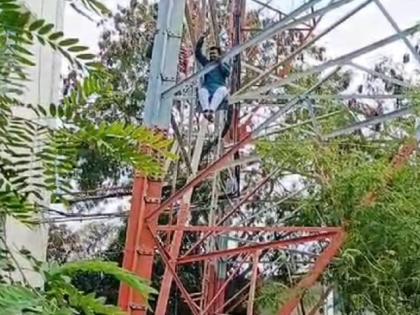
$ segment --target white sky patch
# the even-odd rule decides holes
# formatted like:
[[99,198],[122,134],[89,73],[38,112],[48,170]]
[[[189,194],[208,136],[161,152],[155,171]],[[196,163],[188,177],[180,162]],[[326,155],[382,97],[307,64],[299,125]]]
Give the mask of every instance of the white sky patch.
[[[67,4],[65,12],[64,29],[64,33],[69,37],[74,37],[79,39],[81,43],[91,48],[93,52],[98,52],[98,47],[97,43],[101,32],[101,27],[97,27],[97,23],[101,19],[93,13],[89,15],[95,21],[91,21],[87,18],[82,16],[77,12],[69,6]],[[111,11],[116,11],[118,6],[126,6],[129,1],[127,0],[101,0]]]
[[[319,42],[327,48],[327,53],[333,57],[348,53],[354,49],[363,47],[388,36],[395,34],[395,31],[379,9],[373,2],[334,30]],[[383,0],[382,3],[394,19],[400,28],[403,29],[413,26],[419,22],[420,1],[414,0]],[[386,46],[360,58],[365,64],[371,64],[379,55],[397,56],[401,58],[402,53],[408,51],[405,45],[402,41],[398,41],[393,44]],[[352,9],[364,1],[358,0],[338,10],[332,11],[326,15],[319,25],[319,29],[323,29],[333,23]]]

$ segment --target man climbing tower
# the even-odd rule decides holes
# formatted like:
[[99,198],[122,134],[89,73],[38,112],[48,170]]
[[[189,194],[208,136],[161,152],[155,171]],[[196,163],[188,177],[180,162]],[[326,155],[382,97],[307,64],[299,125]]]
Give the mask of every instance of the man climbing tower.
[[218,62],[218,66],[204,76],[204,82],[198,93],[199,99],[203,112],[205,118],[211,122],[213,121],[213,115],[228,94],[228,90],[226,86],[226,80],[229,76],[230,72],[230,68],[229,64],[221,62],[221,48],[217,46],[211,46],[209,49],[209,60],[202,54],[202,48],[206,35],[202,35],[199,39],[196,46],[195,53],[197,60],[203,67],[212,62]]

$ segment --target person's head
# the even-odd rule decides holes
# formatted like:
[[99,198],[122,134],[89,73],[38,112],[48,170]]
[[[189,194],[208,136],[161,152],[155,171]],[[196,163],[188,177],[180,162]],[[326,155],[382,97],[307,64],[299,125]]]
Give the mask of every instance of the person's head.
[[159,7],[158,3],[156,3],[152,6],[151,10],[152,12],[152,16],[154,20],[157,20],[158,16],[158,9]]
[[221,48],[218,46],[211,46],[209,49],[209,57],[211,61],[215,61],[219,59],[221,56]]

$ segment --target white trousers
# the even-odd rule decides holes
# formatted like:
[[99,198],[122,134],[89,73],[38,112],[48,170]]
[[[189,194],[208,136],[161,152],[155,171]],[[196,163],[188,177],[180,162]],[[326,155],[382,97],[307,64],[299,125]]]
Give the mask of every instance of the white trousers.
[[219,106],[227,95],[228,95],[228,91],[226,87],[224,86],[220,86],[214,93],[211,102],[209,102],[210,95],[208,90],[207,89],[203,87],[199,89],[198,94],[200,103],[203,110],[203,111],[208,110],[216,111]]

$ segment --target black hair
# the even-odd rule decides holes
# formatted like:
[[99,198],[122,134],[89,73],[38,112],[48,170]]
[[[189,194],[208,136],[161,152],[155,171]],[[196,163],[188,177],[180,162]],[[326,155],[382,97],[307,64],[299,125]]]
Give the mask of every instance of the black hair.
[[221,48],[218,46],[212,46],[208,49],[211,50],[217,50],[220,55],[222,52]]
[[152,15],[153,19],[157,20],[158,16],[158,11],[159,7],[158,3],[154,3],[151,8],[152,12]]

